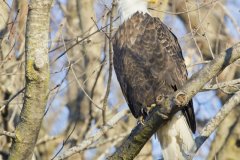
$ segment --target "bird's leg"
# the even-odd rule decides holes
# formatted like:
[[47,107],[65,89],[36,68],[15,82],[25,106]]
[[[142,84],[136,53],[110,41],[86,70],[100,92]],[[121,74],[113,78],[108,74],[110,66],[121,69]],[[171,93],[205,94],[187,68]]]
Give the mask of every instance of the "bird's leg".
[[156,103],[152,103],[150,106],[144,107],[141,108],[141,115],[138,119],[138,123],[142,123],[140,124],[144,125],[145,118],[149,115],[150,111],[157,106],[161,106],[160,111],[161,112],[160,115],[163,119],[167,119],[168,118],[167,109],[161,104],[165,102],[164,101],[166,97],[167,96],[162,95],[158,95],[156,98]]

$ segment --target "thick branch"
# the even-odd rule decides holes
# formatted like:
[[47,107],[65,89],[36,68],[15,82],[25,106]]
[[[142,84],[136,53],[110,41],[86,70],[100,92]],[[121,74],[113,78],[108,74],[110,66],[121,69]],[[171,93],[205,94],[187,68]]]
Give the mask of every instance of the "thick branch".
[[[208,64],[201,70],[197,73],[193,75],[189,81],[171,97],[164,101],[164,107],[166,107],[166,112],[171,113],[170,117],[180,109],[182,108],[176,105],[183,105],[187,103],[195,94],[197,94],[206,83],[221,72],[225,68],[230,64],[240,58],[240,43],[238,43],[224,52],[223,52]],[[167,119],[162,119],[161,112],[159,107],[154,109],[153,113],[149,116],[144,125],[139,124],[134,128],[132,132],[129,136],[111,157],[107,158],[112,160],[116,159],[120,159],[124,160],[133,159],[140,151],[144,145],[157,130],[161,126],[166,123]],[[183,95],[184,99],[181,99],[180,104],[175,105],[171,105],[172,102],[176,103],[176,101],[171,101],[174,99],[179,99],[179,95]],[[172,109],[171,106],[175,106]]]
[[48,48],[50,13],[50,11],[52,0],[31,0],[29,6],[27,22],[26,35],[26,44],[25,48],[26,52],[26,81],[25,94],[23,108],[21,112],[20,119],[15,132],[16,136],[11,147],[10,155],[9,160],[31,160],[33,152],[38,136],[45,110],[46,103],[48,95],[49,87],[49,71]]

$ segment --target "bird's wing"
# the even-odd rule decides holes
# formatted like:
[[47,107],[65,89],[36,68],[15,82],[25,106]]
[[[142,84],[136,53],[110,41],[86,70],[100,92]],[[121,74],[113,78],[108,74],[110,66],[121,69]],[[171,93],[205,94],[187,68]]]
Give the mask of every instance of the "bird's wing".
[[[169,95],[181,87],[187,79],[187,73],[181,49],[175,36],[158,18],[154,18],[147,14],[144,15],[140,14],[136,14],[121,26],[116,34],[113,42],[114,54],[114,65],[118,80],[122,89],[122,91],[134,116],[137,117],[141,116],[141,110],[144,106],[149,105],[155,102],[156,97],[159,94]],[[189,103],[189,107],[186,107],[183,111],[189,125],[194,132],[195,130],[195,120],[192,103]]]

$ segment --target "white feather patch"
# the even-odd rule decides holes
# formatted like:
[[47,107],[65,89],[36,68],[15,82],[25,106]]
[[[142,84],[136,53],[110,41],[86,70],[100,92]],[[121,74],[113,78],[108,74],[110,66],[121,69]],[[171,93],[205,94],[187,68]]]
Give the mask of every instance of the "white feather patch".
[[183,160],[188,159],[189,154],[190,156],[190,151],[195,144],[193,137],[192,132],[188,125],[186,120],[181,111],[177,112],[168,123],[162,127],[157,131],[157,135],[161,145],[162,151],[163,156],[164,160]]
[[125,21],[129,19],[133,14],[137,12],[146,13],[151,14],[148,11],[147,7],[148,5],[146,0],[118,0],[118,13],[120,17],[121,24]]

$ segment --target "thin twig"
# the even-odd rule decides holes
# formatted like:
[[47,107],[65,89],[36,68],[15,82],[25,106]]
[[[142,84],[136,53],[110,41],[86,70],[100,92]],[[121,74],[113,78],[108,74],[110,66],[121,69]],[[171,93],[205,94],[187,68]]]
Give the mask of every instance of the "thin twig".
[[5,1],[7,0],[3,0],[3,2],[7,5],[10,10],[11,8],[7,2]]
[[78,79],[74,69],[73,68],[72,66],[71,69],[71,70],[76,81],[78,85],[86,96],[92,103],[92,105],[93,103],[95,107],[101,110],[103,109],[97,104],[92,100],[94,99],[91,99],[91,98],[83,87]]
[[197,48],[201,58],[201,61],[204,61],[204,59],[201,51],[198,45],[195,37],[195,33],[193,29],[192,30],[192,25],[190,16],[188,10],[188,5],[186,1],[185,0],[185,5],[187,12],[188,22],[192,37]]
[[18,9],[15,16],[14,20],[10,29],[10,33],[8,37],[9,40],[9,38],[11,33],[15,23],[16,23],[16,21],[20,11],[20,9]]
[[[99,31],[99,32],[103,32],[105,36],[109,39],[110,39],[109,35],[107,35],[107,33],[102,29],[98,27],[97,23],[93,18],[92,16],[91,19],[94,23],[96,27]],[[111,23],[110,21],[110,25],[111,27]],[[110,13],[111,15],[111,12]]]
[[68,141],[75,130],[77,125],[78,121],[76,121],[73,128],[69,134],[68,136],[67,134],[67,138],[62,142],[62,146],[61,147],[58,151],[53,157],[53,158],[50,159],[53,160],[59,155],[59,154],[63,149],[65,145]]
[[213,90],[221,88],[230,87],[236,87],[234,86],[240,84],[240,79],[236,79],[234,80],[233,80],[225,82],[215,84],[211,85],[212,84],[205,86],[202,90],[202,91]]
[[[73,66],[70,61],[68,56],[67,54],[68,65],[70,66],[69,69],[71,69],[71,70],[76,81],[78,85],[86,96],[92,103],[93,105],[94,103],[94,107],[95,105],[98,109],[102,110],[102,108],[98,106],[88,94],[83,87],[78,79],[78,78],[73,67]],[[66,45],[62,34],[63,45],[64,44],[65,53],[66,53],[69,51],[69,47],[67,50]],[[71,45],[70,49],[72,47]],[[58,59],[57,57],[56,61]]]
[[[82,139],[85,139],[88,131],[89,131],[91,127],[91,123],[94,117],[93,116],[93,112],[92,103],[93,102],[89,101],[89,117],[87,127],[84,133],[84,138]],[[103,69],[103,65],[102,64],[98,72],[92,88],[90,94],[91,99],[93,99],[95,90],[99,79]],[[106,57],[106,55],[104,55],[103,61],[100,63],[103,63],[105,61]]]
[[60,138],[60,136],[44,136],[44,137],[38,140],[36,144],[36,146],[46,143],[51,142],[49,141],[53,141]]
[[[111,39],[109,39],[109,73],[108,77],[107,88],[103,102],[102,112],[103,122],[104,126],[106,123],[106,108],[108,100],[108,98],[110,91],[111,84],[112,78],[112,69],[113,71],[112,67],[113,63],[112,57],[113,59],[113,52]],[[112,37],[112,33],[113,21],[113,11],[116,5],[116,4],[115,0],[113,0],[112,4],[112,8],[110,12],[110,18],[109,37]]]
[[158,12],[162,12],[166,14],[177,15],[183,14],[191,12],[197,11],[202,8],[206,7],[210,5],[212,5],[212,3],[220,1],[221,0],[217,0],[209,2],[205,4],[203,4],[203,5],[191,10],[184,11],[180,12],[172,12],[160,10],[157,10],[153,8],[147,8],[150,10]]
[[[76,43],[72,45],[72,46],[68,48],[60,55],[51,63],[54,63],[69,51],[82,42],[83,42],[88,39],[92,36],[96,34],[97,33],[99,33],[99,31],[104,29],[110,25],[109,23],[108,25],[104,26],[99,29],[98,29],[92,33],[85,37],[79,40],[77,39]],[[119,17],[116,17],[118,18],[114,19],[115,22]],[[51,52],[55,50],[55,49],[51,51],[49,52]]]
[[51,91],[55,90],[57,87],[57,90],[55,94],[51,100],[44,114],[45,117],[51,107],[52,105],[52,104],[56,98],[60,91],[60,89],[62,85],[67,78],[68,74],[70,70],[70,68],[69,68],[66,73],[63,79],[61,80],[60,84],[57,84],[54,88],[49,91],[49,95],[51,92]]
[[20,90],[8,100],[7,99],[7,103],[6,101],[5,104],[0,108],[0,112],[7,106],[9,105],[11,101],[12,101],[21,93],[25,90],[25,87]]
[[[108,143],[112,143],[119,140],[123,140],[128,134],[127,131],[126,133],[118,134],[114,136],[110,137],[107,139],[101,140],[103,141],[97,141],[99,142],[95,143],[85,149],[93,149],[101,147],[103,145],[104,145]],[[110,147],[109,149],[111,149]]]

